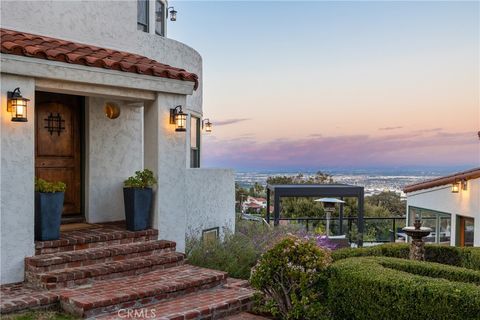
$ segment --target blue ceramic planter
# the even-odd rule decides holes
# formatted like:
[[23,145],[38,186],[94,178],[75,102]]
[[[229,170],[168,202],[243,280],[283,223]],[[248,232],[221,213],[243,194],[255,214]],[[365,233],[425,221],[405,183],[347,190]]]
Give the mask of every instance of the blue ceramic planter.
[[150,228],[150,213],[152,204],[153,192],[152,188],[124,188],[124,202],[125,208],[126,224],[127,230],[134,231],[144,230]]
[[39,241],[56,240],[60,239],[60,233],[61,217],[63,210],[64,196],[64,192],[45,193],[35,192],[35,240]]

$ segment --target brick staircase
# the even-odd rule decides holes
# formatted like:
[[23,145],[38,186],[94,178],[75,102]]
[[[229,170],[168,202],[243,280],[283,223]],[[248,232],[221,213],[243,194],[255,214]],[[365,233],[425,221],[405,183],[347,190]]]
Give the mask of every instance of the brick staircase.
[[[245,287],[245,282],[233,279],[227,279],[227,274],[223,272],[197,267],[186,264],[184,254],[176,252],[176,243],[157,239],[159,231],[151,229],[138,232],[127,231],[117,226],[104,226],[97,229],[82,230],[63,232],[60,240],[40,242],[36,243],[37,256],[25,258],[25,284],[2,288],[2,297],[1,312],[5,313],[27,308],[60,303],[61,307],[67,312],[80,317],[107,319],[131,318],[166,319],[220,319],[250,308],[253,291]],[[26,294],[22,298],[22,289]]]

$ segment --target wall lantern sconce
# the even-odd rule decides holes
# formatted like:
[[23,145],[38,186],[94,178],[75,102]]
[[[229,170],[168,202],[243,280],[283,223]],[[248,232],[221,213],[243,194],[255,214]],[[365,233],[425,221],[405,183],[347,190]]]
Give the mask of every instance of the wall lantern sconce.
[[212,124],[208,118],[202,121],[202,129],[203,129],[208,133],[212,132]]
[[179,105],[174,108],[175,109],[170,109],[170,124],[175,124],[175,131],[178,132],[185,132],[186,130],[187,118],[187,114],[182,111],[182,107],[183,106]]
[[459,182],[455,181],[452,185],[452,187],[451,192],[453,193],[457,193],[459,192],[460,184]]
[[167,19],[168,17],[168,10],[171,9],[169,13],[170,13],[170,21],[176,21],[177,13],[177,11],[173,8],[175,7],[168,7],[166,11]]
[[468,186],[467,179],[463,179],[461,182],[461,186],[463,191],[467,191]]
[[26,98],[22,97],[19,86],[12,92],[7,92],[7,111],[12,114],[11,122],[28,122],[27,115],[27,104],[30,100]]

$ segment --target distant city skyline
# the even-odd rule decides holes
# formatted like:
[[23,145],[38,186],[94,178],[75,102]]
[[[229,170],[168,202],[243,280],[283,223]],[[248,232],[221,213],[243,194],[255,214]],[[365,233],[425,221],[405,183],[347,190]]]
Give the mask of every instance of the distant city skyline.
[[171,1],[178,13],[178,21],[169,23],[169,36],[192,46],[202,54],[204,65],[203,83],[204,95],[204,115],[214,123],[213,133],[203,135],[203,166],[218,166],[238,168],[250,168],[395,167],[457,167],[480,166],[480,142],[477,135],[480,125],[479,2],[299,2]]

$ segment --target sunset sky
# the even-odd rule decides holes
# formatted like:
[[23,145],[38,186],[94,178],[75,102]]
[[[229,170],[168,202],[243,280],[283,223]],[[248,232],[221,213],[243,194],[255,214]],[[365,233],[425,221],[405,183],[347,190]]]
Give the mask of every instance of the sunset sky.
[[169,36],[193,47],[203,55],[204,116],[214,122],[214,131],[203,139],[203,166],[267,169],[279,169],[345,167],[351,168],[420,166],[425,167],[449,166],[480,167],[480,142],[476,133],[480,129],[479,56],[480,2],[237,2],[171,1],[178,13],[177,21],[169,24]]

